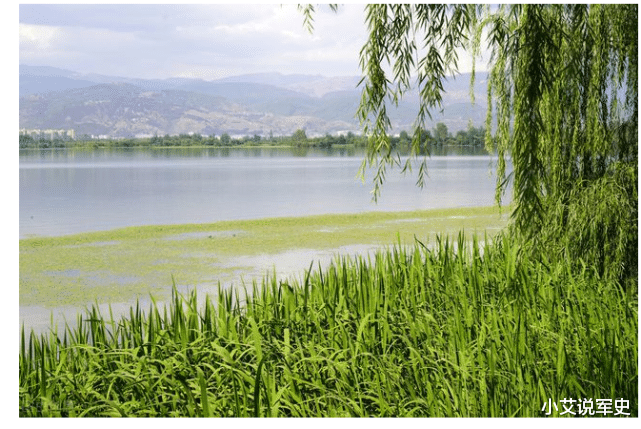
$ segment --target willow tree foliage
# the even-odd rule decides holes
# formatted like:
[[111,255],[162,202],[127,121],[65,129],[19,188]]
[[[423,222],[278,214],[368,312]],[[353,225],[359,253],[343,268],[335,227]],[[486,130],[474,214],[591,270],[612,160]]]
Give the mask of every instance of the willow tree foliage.
[[[494,143],[502,162],[509,153],[515,166],[513,179],[515,207],[513,218],[518,229],[538,239],[538,244],[564,237],[567,257],[576,258],[589,251],[602,272],[608,265],[619,270],[632,261],[628,258],[637,247],[637,172],[638,146],[637,5],[522,5],[502,8],[485,16],[479,28],[488,28],[493,59],[487,97],[495,103],[497,130],[487,141]],[[505,177],[504,164],[500,164],[499,177]],[[499,193],[505,190],[505,180],[496,188]],[[492,120],[492,110],[488,110],[488,122]]]
[[[534,250],[547,257],[563,257],[574,263],[587,263],[598,275],[637,280],[638,85],[638,17],[636,4],[580,5],[510,5],[493,7],[469,5],[420,5],[375,4],[364,7],[369,36],[360,54],[362,97],[358,112],[364,131],[369,137],[368,154],[360,170],[375,165],[374,196],[378,195],[385,180],[386,167],[397,165],[409,170],[420,152],[421,133],[432,111],[441,108],[444,80],[457,74],[459,55],[465,51],[477,59],[482,47],[490,51],[486,142],[487,150],[498,154],[496,198],[499,204],[511,182],[513,206],[512,218],[513,230]],[[390,144],[391,123],[388,114],[409,89],[419,90],[420,100],[413,136],[413,156],[403,165]],[[418,184],[423,186],[427,171],[424,157],[418,172]],[[506,162],[512,161],[513,172],[506,176]],[[308,18],[311,9],[302,9]]]

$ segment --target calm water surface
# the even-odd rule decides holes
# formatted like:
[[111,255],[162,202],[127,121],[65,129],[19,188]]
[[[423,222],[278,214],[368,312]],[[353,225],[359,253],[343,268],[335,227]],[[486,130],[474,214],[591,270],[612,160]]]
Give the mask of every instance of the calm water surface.
[[372,202],[372,171],[368,172],[365,183],[356,178],[364,153],[356,149],[238,148],[231,149],[215,148],[200,149],[186,149],[20,150],[19,173],[20,237],[61,235],[142,225],[163,224],[208,223],[224,220],[372,211],[403,211],[419,209],[492,205],[494,197],[493,159],[480,150],[445,149],[434,153],[428,161],[430,179],[422,190],[415,185],[417,174],[404,176],[396,169],[389,171],[378,202]]
[[[480,150],[448,149],[433,152],[428,162],[430,178],[424,190],[415,186],[416,175],[402,176],[397,169],[389,171],[378,203],[372,201],[372,171],[368,172],[365,184],[355,178],[365,153],[355,149],[318,149],[266,148],[204,149],[187,148],[181,149],[41,150],[20,150],[19,170],[20,237],[63,235],[138,225],[204,223],[226,220],[372,211],[403,211],[419,209],[492,205],[494,196],[493,159]],[[257,274],[277,266],[280,275],[285,276],[300,272],[309,266],[310,260],[323,261],[323,267],[333,258],[333,251],[299,251],[241,259],[241,265],[254,266]],[[66,321],[73,326],[76,314],[85,307],[48,308],[37,306],[20,306],[20,324],[37,332],[48,332],[52,318],[59,327]],[[130,303],[111,303],[116,318],[127,314]],[[369,252],[371,247],[355,245],[336,250],[343,252]],[[100,310],[109,314],[105,303]],[[88,296],[88,305],[94,301]]]

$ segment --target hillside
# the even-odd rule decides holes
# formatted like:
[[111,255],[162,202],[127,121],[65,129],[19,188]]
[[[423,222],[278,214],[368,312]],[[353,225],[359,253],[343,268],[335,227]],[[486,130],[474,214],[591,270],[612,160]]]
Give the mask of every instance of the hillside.
[[[360,130],[355,114],[361,96],[357,77],[326,77],[315,75],[285,75],[274,73],[237,76],[213,81],[180,78],[161,80],[150,80],[98,75],[82,75],[71,71],[46,67],[24,66],[20,67],[20,128],[33,129],[74,129],[77,135],[109,135],[115,137],[126,137],[139,135],[197,133],[206,135],[227,133],[231,135],[290,135],[297,129],[304,128],[309,136]],[[437,122],[444,122],[451,131],[465,128],[470,118],[475,125],[481,125],[485,116],[484,98],[485,87],[484,75],[477,78],[478,105],[472,106],[469,102],[469,76],[462,75],[457,79],[445,83],[446,93],[443,112],[433,112],[433,121],[424,125],[430,129]],[[416,94],[410,93],[398,107],[389,112],[396,132],[411,128],[418,100]]]

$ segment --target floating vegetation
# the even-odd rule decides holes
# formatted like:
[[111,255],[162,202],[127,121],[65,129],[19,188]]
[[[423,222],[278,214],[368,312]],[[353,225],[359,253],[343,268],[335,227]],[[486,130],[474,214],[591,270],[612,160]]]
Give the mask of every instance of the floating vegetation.
[[[133,227],[116,230],[57,237],[41,237],[20,240],[20,305],[52,308],[73,305],[83,308],[96,300],[102,303],[132,302],[136,296],[153,294],[162,299],[170,299],[172,274],[180,283],[196,286],[219,278],[239,284],[241,277],[229,278],[236,271],[228,267],[239,267],[238,260],[256,260],[264,255],[293,254],[310,250],[327,253],[352,245],[386,245],[395,241],[397,237],[409,242],[414,236],[424,238],[437,232],[454,232],[465,228],[469,233],[503,227],[508,223],[496,207],[484,207],[389,213],[381,212],[233,221],[202,224]],[[75,273],[71,282],[62,279],[60,273]],[[301,271],[311,262],[307,259],[298,265],[294,271]],[[245,274],[253,276],[256,270],[248,266]],[[127,281],[124,288],[122,279],[130,279],[137,278],[135,282]],[[463,219],[447,219],[448,216],[463,216]],[[390,223],[410,218],[411,222]],[[98,278],[91,273],[102,273]],[[265,267],[258,266],[262,273]]]

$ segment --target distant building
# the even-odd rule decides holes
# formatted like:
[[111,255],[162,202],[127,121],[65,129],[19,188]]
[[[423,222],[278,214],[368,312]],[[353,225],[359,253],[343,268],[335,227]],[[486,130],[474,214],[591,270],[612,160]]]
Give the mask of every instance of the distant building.
[[20,129],[18,134],[22,135],[29,136],[35,139],[45,138],[46,139],[52,140],[56,138],[67,139],[75,139],[75,130],[71,129],[48,129],[44,130],[36,129]]

